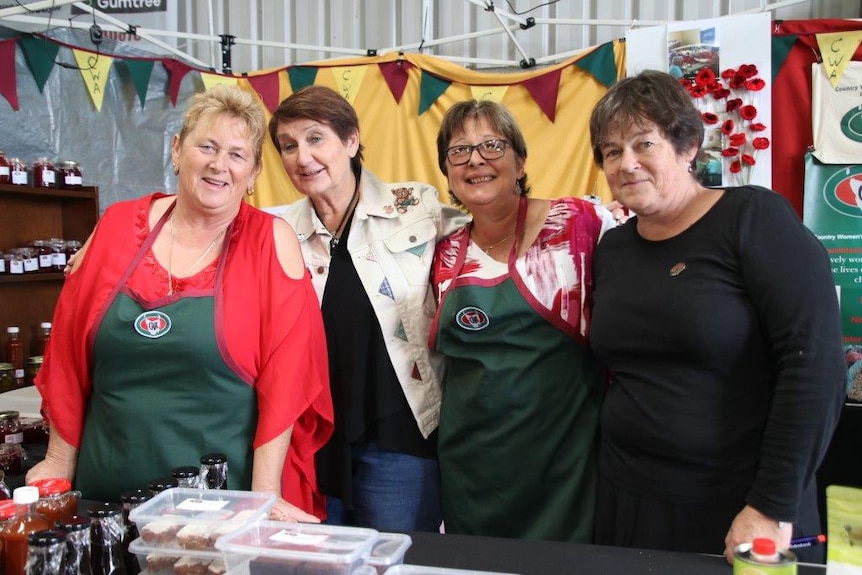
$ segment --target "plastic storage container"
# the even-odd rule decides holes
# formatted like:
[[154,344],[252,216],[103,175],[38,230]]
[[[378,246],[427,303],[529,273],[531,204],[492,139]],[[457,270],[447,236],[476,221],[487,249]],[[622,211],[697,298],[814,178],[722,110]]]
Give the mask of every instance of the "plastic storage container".
[[484,571],[468,570],[445,568],[404,564],[395,566],[386,571],[387,575],[517,575],[509,573]]
[[216,538],[250,522],[264,517],[275,501],[276,495],[243,491],[207,490],[184,488],[171,488],[160,493],[131,511],[128,517],[136,526],[145,545],[165,549],[200,551],[213,551]]
[[376,573],[365,561],[379,535],[376,530],[360,528],[270,521],[265,520],[254,522],[218,539],[215,547],[221,551],[230,574],[275,575],[298,574],[354,575],[358,573]]
[[140,537],[130,542],[128,551],[136,556],[141,572],[147,575],[153,575],[183,573],[226,573],[221,554],[215,551],[173,551],[154,546],[148,545]]
[[383,575],[392,566],[402,564],[406,551],[412,545],[412,540],[409,535],[398,533],[380,533],[378,538],[373,545],[370,555],[367,559],[367,563],[375,569],[378,575]]

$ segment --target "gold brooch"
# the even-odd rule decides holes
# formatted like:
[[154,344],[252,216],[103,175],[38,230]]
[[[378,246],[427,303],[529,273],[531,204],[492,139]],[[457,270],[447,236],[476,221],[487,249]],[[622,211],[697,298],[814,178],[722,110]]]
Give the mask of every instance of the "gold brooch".
[[683,262],[679,262],[671,267],[670,272],[670,276],[675,277],[681,274],[686,268],[686,264]]

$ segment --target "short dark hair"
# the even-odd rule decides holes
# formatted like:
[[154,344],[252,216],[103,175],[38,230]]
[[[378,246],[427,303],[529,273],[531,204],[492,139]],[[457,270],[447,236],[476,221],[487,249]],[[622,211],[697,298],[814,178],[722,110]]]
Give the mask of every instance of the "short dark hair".
[[636,75],[623,79],[612,86],[596,105],[591,115],[590,122],[591,145],[595,162],[601,168],[603,164],[602,147],[606,142],[609,133],[633,125],[641,125],[648,121],[654,123],[671,143],[678,155],[695,146],[699,151],[703,141],[704,133],[703,120],[692,99],[679,81],[669,74],[658,70],[645,70]]
[[[297,119],[306,119],[320,122],[331,128],[342,141],[346,141],[355,131],[359,135],[359,123],[357,115],[354,109],[346,99],[333,89],[323,86],[312,85],[302,88],[282,101],[271,117],[269,124],[269,134],[277,150],[282,151],[277,137],[278,125]],[[362,156],[363,146],[360,141],[357,153],[351,160],[351,168],[355,176],[359,179],[362,169]]]
[[[527,160],[527,148],[525,139],[512,113],[504,105],[488,100],[477,100],[473,99],[457,103],[447,110],[441,123],[437,138],[438,166],[444,175],[448,175],[447,152],[450,141],[455,134],[463,131],[467,122],[478,120],[482,118],[486,119],[496,131],[500,132],[510,144],[513,151],[523,162]],[[529,187],[526,173],[518,181],[522,195],[529,195]],[[450,198],[455,205],[463,205],[450,191]]]

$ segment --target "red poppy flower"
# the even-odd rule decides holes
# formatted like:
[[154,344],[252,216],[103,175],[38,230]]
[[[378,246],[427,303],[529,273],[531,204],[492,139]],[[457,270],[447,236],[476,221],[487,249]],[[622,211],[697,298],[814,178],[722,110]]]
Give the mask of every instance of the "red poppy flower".
[[719,100],[725,98],[729,96],[731,92],[727,89],[720,85],[712,91],[712,96],[713,94],[714,99]]
[[759,150],[766,149],[770,146],[770,142],[768,138],[764,137],[757,137],[752,140],[752,144],[754,148]]
[[751,155],[746,154],[742,154],[741,158],[741,162],[750,166],[755,166],[756,162],[755,158]]
[[740,147],[744,145],[747,141],[747,137],[745,133],[741,132],[739,133],[731,134],[729,138],[730,144],[735,147]]
[[738,71],[740,75],[747,79],[752,78],[758,74],[758,70],[756,66],[752,64],[744,64],[739,67]]
[[752,78],[747,81],[745,85],[749,91],[758,91],[762,90],[765,86],[765,81],[760,78]]
[[729,170],[730,168],[730,172],[735,174],[740,172],[742,167],[740,161],[738,160],[734,160],[731,164]]
[[695,83],[702,86],[706,86],[711,84],[715,82],[715,75],[712,69],[708,67],[704,67],[696,74],[695,79]]
[[704,97],[706,95],[707,91],[705,87],[699,84],[696,84],[691,86],[689,93],[690,96],[696,99]]
[[731,89],[744,89],[746,80],[742,75],[738,74],[729,80],[729,85]]
[[722,156],[727,157],[731,157],[735,156],[739,154],[739,150],[737,148],[733,147],[729,147],[722,150]]
[[748,120],[753,120],[757,115],[757,110],[755,106],[751,105],[745,105],[740,108],[740,115],[743,119]]
[[717,114],[709,112],[702,113],[702,118],[704,122],[709,125],[713,125],[719,122],[719,118]]
[[743,105],[741,97],[727,100],[726,105],[726,112],[732,112],[740,108]]
[[721,78],[726,80],[730,80],[731,79],[737,74],[736,70],[732,68],[730,68],[723,70],[720,74]]
[[760,123],[752,123],[749,125],[749,129],[753,132],[758,132],[766,130],[766,126],[764,124]]
[[732,119],[728,119],[723,122],[721,129],[722,133],[726,135],[733,133],[734,127],[734,123]]

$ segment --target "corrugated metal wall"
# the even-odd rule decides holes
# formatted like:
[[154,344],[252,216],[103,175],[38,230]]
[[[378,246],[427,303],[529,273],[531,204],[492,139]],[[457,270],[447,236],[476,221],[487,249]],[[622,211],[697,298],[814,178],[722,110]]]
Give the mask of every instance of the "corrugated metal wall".
[[[465,65],[480,68],[514,66],[533,58],[539,64],[566,57],[579,50],[624,37],[627,27],[652,25],[671,20],[697,20],[761,9],[771,4],[777,5],[773,19],[842,18],[862,18],[861,0],[823,0],[768,2],[761,0],[561,0],[493,0],[496,14],[485,9],[488,0],[179,0],[178,29],[182,32],[211,36],[228,35],[236,37],[230,53],[233,73],[239,73],[358,54],[374,49],[380,53],[400,49],[415,53],[422,44],[422,53],[455,59]],[[220,71],[222,67],[222,52],[219,44],[205,40],[179,40],[181,48]],[[518,12],[520,22],[531,16],[537,24],[525,30],[505,15]],[[522,51],[505,33],[498,18],[515,29],[513,34]]]

